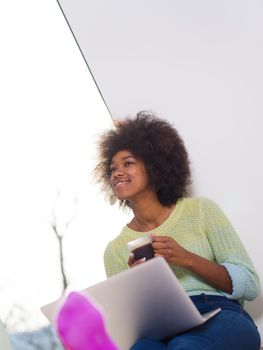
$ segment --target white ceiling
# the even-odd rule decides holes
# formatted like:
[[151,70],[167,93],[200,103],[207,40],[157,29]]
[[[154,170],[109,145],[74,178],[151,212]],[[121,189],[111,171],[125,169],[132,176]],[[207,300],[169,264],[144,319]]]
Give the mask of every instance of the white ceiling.
[[[59,0],[60,4],[84,56],[108,107],[113,116],[122,117],[146,109],[151,109],[168,118],[175,114],[183,114],[187,118],[188,105],[197,101],[201,102],[211,98],[214,104],[223,99],[216,100],[215,95],[224,95],[224,86],[236,79],[262,85],[263,69],[262,71],[263,51],[262,37],[263,31],[263,1],[225,0],[212,1],[180,0],[135,0],[131,1],[119,0]],[[255,65],[260,69],[258,77],[250,77],[248,69],[251,64]],[[216,90],[219,85],[221,90]],[[227,90],[232,88],[227,85]]]

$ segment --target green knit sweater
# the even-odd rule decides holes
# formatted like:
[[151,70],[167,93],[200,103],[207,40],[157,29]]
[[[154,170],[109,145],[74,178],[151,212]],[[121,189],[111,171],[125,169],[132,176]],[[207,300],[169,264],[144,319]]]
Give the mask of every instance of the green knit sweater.
[[173,211],[170,215],[160,226],[149,232],[141,232],[135,231],[126,226],[122,230],[121,234],[108,244],[104,254],[104,261],[106,273],[108,277],[120,272],[129,268],[127,263],[129,254],[127,243],[130,241],[150,233],[161,236],[163,235],[172,237],[183,247],[188,250],[211,261],[214,261],[225,266],[232,280],[233,288],[233,293],[230,295],[214,288],[192,272],[188,270],[171,264],[170,266],[177,277],[189,295],[195,295],[203,293],[218,295],[224,295],[231,299],[248,300],[253,300],[259,292],[259,280],[252,263],[246,251],[239,238],[228,219],[219,207],[211,200],[204,198],[185,198],[178,201]]

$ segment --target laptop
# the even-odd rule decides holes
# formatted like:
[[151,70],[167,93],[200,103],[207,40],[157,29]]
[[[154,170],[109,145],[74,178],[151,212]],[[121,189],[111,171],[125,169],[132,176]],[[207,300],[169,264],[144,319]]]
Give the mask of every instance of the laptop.
[[[115,275],[102,282],[81,291],[81,293],[87,296],[102,311],[108,333],[121,350],[129,350],[134,343],[141,338],[162,339],[174,336],[179,333],[183,332],[202,324],[219,312],[220,308],[209,312],[205,314],[200,314],[165,260],[161,257],[156,257],[144,263]],[[63,298],[44,306],[40,309],[51,323],[55,325],[55,318],[60,306],[63,302]]]

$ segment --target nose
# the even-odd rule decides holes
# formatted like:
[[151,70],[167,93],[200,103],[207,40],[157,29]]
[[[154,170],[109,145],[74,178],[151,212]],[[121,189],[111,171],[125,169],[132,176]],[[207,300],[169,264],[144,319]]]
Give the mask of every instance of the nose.
[[121,169],[117,169],[112,173],[114,174],[112,174],[114,178],[116,178],[124,175],[124,171]]
[[119,177],[124,175],[124,172],[122,167],[117,167],[119,168],[116,168],[112,171],[111,176],[112,179],[115,179]]

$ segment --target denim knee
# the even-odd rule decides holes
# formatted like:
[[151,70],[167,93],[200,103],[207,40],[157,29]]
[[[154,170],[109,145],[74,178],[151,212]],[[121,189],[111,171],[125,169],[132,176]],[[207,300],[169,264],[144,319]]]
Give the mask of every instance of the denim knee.
[[200,350],[231,350],[235,349],[244,350],[258,350],[260,346],[260,336],[254,323],[249,320],[244,314],[240,314],[229,310],[224,310],[204,324],[180,335],[179,335],[170,341],[167,347],[168,350],[193,350],[191,349]]

